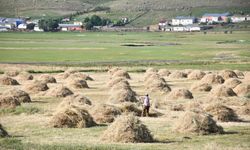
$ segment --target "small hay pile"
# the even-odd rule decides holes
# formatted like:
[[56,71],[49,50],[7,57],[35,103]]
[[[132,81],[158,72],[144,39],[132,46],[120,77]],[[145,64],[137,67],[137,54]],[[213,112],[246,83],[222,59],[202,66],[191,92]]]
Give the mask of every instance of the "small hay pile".
[[200,81],[201,83],[216,84],[220,84],[224,83],[224,78],[223,80],[222,76],[213,74],[206,74]]
[[2,125],[0,123],[0,137],[3,137],[1,138],[6,137],[8,136],[8,132],[5,130],[4,129]]
[[151,74],[153,75],[149,76],[145,82],[145,85],[146,89],[152,92],[160,91],[161,92],[167,92],[171,91],[171,89],[166,82],[164,78],[161,78],[159,75],[155,74]]
[[93,117],[94,121],[98,123],[109,123],[113,122],[118,115],[121,115],[121,110],[118,108],[117,107],[105,104],[98,104],[100,105],[96,105],[93,109],[92,108],[90,112]]
[[4,76],[0,78],[0,84],[5,85],[20,85],[17,80],[14,79],[6,76]]
[[176,71],[172,72],[169,76],[169,78],[176,79],[187,78],[187,74],[181,71]]
[[132,103],[126,102],[127,103],[123,103],[120,108],[121,108],[122,112],[126,114],[132,113],[136,116],[141,116],[142,112],[143,111],[138,108],[137,107],[136,105]]
[[67,106],[69,107],[64,107],[56,112],[56,113],[52,118],[50,122],[50,124],[52,127],[59,128],[85,128],[95,126],[96,124],[91,116],[88,112],[87,110],[74,106]]
[[159,75],[164,77],[165,76],[169,76],[171,73],[169,70],[165,69],[160,69],[158,72]]
[[209,95],[213,97],[226,97],[237,96],[237,95],[232,89],[227,87],[223,85],[219,85],[215,87],[210,91]]
[[56,79],[52,76],[48,74],[44,74],[40,76],[39,79],[41,81],[45,83],[57,83]]
[[192,101],[191,101],[185,104],[184,109],[185,107],[185,111],[190,111],[199,112],[203,112],[203,108],[201,103],[198,101],[194,101],[196,100]]
[[207,92],[211,91],[212,87],[212,86],[207,83],[195,82],[197,83],[192,84],[191,89],[191,91],[198,91],[203,92],[201,91]]
[[114,72],[111,78],[122,77],[127,79],[131,79],[130,75],[128,74],[129,73],[123,70],[116,70],[118,71]]
[[233,88],[232,89],[236,87],[237,86],[242,83],[241,81],[235,78],[232,78],[225,80],[224,84],[222,84],[229,88]]
[[147,142],[153,142],[153,138],[150,132],[147,127],[143,124],[141,122],[138,118],[130,114],[131,115],[123,115],[117,118],[108,128],[102,135],[101,138],[101,140],[109,142],[118,142],[127,143],[132,142],[130,143]]
[[22,103],[26,103],[31,102],[31,98],[30,98],[29,94],[24,91],[17,89],[10,89],[12,90],[8,90],[3,93],[3,95],[8,95],[13,96],[16,100],[17,98],[18,102]]
[[241,107],[239,111],[241,113],[239,114],[245,115],[249,115],[250,117],[250,102],[248,102],[248,103]]
[[88,88],[89,88],[88,83],[87,85],[87,81],[83,80],[78,78],[79,79],[75,78],[77,79],[72,79],[68,80],[68,84],[69,86],[77,89]]
[[111,67],[108,71],[108,73],[112,76],[116,71],[121,70],[123,69],[116,67],[112,68]]
[[234,92],[239,96],[246,96],[250,94],[250,84],[249,84],[244,83],[240,84],[233,89]]
[[115,92],[119,90],[128,90],[132,91],[132,90],[128,81],[121,81],[117,83],[116,82],[113,86],[112,84],[111,90],[110,88],[111,93]]
[[19,75],[19,71],[15,70],[12,70],[4,72],[4,74],[10,77],[17,77],[15,76]]
[[48,92],[49,97],[50,96],[57,97],[64,97],[75,94],[68,88],[64,86],[57,86],[55,87]]
[[179,99],[193,99],[193,95],[192,94],[189,90],[181,88],[176,88],[178,89],[173,89],[167,96],[166,98],[167,100],[170,99],[174,100]]
[[46,91],[49,89],[46,83],[41,82],[43,81],[38,81],[36,80],[34,81],[28,85],[26,86],[26,90],[30,92],[37,93],[35,92]]
[[15,108],[17,106],[21,105],[19,101],[14,97],[10,95],[0,95],[0,108]]
[[18,79],[26,81],[27,80],[33,80],[34,79],[33,75],[30,74],[26,72],[23,72],[18,75]]
[[159,71],[157,69],[153,68],[148,68],[146,71],[146,73],[157,73]]
[[[108,87],[113,87],[113,85],[115,85],[121,82],[122,82],[128,85],[130,84],[128,82],[125,78],[121,77],[115,77],[117,78],[112,78],[107,84]],[[127,83],[125,83],[125,82],[126,82]]]
[[234,70],[234,71],[238,77],[244,77],[244,73],[238,70]]
[[183,105],[181,104],[174,104],[170,106],[170,110],[173,111],[184,111],[185,109]]
[[93,81],[94,79],[87,74],[82,73],[78,72],[71,74],[66,78],[73,79],[77,79],[86,80]]
[[58,108],[67,107],[68,105],[72,105],[80,107],[91,106],[92,104],[92,103],[90,99],[81,94],[76,94],[74,95],[68,96],[65,98],[63,100],[59,105]]
[[199,80],[203,78],[206,74],[205,72],[199,70],[195,70],[193,71],[189,74],[188,75],[188,79],[193,80]]
[[122,89],[111,90],[111,94],[109,98],[110,101],[114,103],[127,102],[136,102],[138,101],[136,97],[136,93],[130,88],[128,89],[120,88]]
[[205,110],[205,111],[211,115],[212,115],[213,119],[217,120],[218,121],[224,122],[233,121],[238,121],[238,119],[237,115],[234,111],[234,110],[230,108],[223,105],[216,103],[218,104],[213,104],[206,107]]
[[217,125],[215,121],[209,116],[207,114],[194,112],[188,111],[181,117],[179,119],[176,123],[174,130],[174,131],[182,133],[191,133],[200,135],[215,134],[220,134],[224,132],[222,127]]
[[220,74],[225,80],[231,78],[238,78],[237,74],[233,71],[231,70],[224,70],[220,72]]

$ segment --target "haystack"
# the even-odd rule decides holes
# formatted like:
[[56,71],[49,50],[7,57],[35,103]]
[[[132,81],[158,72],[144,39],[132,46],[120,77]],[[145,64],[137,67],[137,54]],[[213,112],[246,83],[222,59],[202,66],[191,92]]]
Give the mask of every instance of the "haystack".
[[132,142],[130,143],[147,142],[153,142],[153,138],[150,132],[147,127],[143,124],[141,122],[138,118],[130,114],[131,115],[123,115],[117,118],[108,128],[102,135],[101,138],[101,140],[109,142],[118,142],[127,143]]
[[112,86],[110,90],[111,93],[115,92],[119,90],[123,90],[121,89],[125,90],[129,90],[132,91],[132,90],[128,82],[126,81],[123,81],[119,82],[113,85]]
[[10,70],[3,73],[6,73],[4,74],[10,77],[16,77],[19,73],[19,71],[15,70]]
[[55,78],[52,76],[48,74],[44,74],[40,76],[39,79],[41,81],[45,83],[56,83],[57,82]]
[[33,80],[34,79],[33,75],[30,74],[26,72],[23,72],[18,75],[18,79],[23,80]]
[[112,87],[114,85],[119,83],[120,82],[127,82],[125,84],[129,85],[129,84],[126,80],[125,78],[121,77],[115,77],[117,78],[112,78],[107,84],[108,87]]
[[2,125],[0,123],[0,137],[7,137],[8,136],[8,132],[4,129]]
[[93,81],[94,79],[88,75],[83,73],[77,72],[72,74],[71,74],[66,78],[73,79],[77,79],[77,78],[82,80],[86,80]]
[[155,68],[148,68],[146,71],[146,73],[157,73],[159,71]]
[[214,84],[220,84],[224,83],[224,78],[223,80],[222,76],[213,74],[207,74],[199,81],[203,83]]
[[238,77],[244,77],[244,73],[243,72],[238,70],[234,70],[234,71]]
[[30,98],[29,94],[24,91],[17,89],[10,89],[12,90],[8,90],[3,93],[3,95],[8,95],[12,96],[16,99],[21,103],[26,103],[31,102],[31,98]]
[[109,123],[113,122],[118,115],[121,115],[121,110],[118,108],[117,107],[105,104],[101,104],[97,105],[93,108],[91,109],[90,113],[93,117],[94,121],[98,123]]
[[203,112],[203,108],[201,103],[199,101],[193,100],[195,101],[191,101],[187,103],[186,102],[184,106],[185,110],[186,111],[201,112]]
[[142,112],[142,110],[137,107],[134,103],[126,102],[122,104],[120,108],[121,108],[122,112],[126,114],[132,113],[136,116],[141,116]]
[[58,108],[67,107],[68,105],[72,105],[80,107],[91,106],[92,104],[92,103],[90,99],[81,94],[76,94],[74,95],[68,96],[65,98],[63,100],[59,105]]
[[78,89],[85,88],[89,88],[88,83],[87,85],[87,81],[80,79],[70,79],[72,80],[68,80],[68,85],[73,87],[74,88]]
[[108,73],[112,76],[116,71],[123,70],[121,68],[115,67],[114,68],[110,68],[108,71]]
[[176,88],[178,89],[174,89],[168,94],[166,98],[167,100],[170,99],[176,100],[177,99],[193,99],[193,95],[192,94],[189,90],[181,88]]
[[10,95],[0,95],[0,108],[14,108],[19,105],[20,105],[20,102],[14,97]]
[[112,76],[112,78],[118,77],[122,77],[127,79],[131,79],[130,75],[128,74],[129,73],[123,70],[119,70],[115,72],[114,73]]
[[249,115],[250,117],[250,102],[247,103],[247,104],[241,107],[239,111],[240,111],[240,114],[245,115]]
[[64,86],[57,86],[52,89],[50,89],[50,91],[48,93],[49,96],[58,97],[64,97],[75,94],[68,88]]
[[225,80],[224,84],[222,84],[229,88],[233,88],[232,89],[236,87],[237,86],[242,83],[241,81],[235,78],[232,78]]
[[93,119],[87,110],[74,106],[67,106],[69,107],[64,107],[60,110],[58,110],[51,120],[50,123],[52,127],[61,128],[85,128],[93,126],[97,125],[96,124],[93,120]]
[[169,78],[171,78],[176,79],[187,78],[187,74],[181,71],[176,71],[172,72],[169,76]]
[[209,116],[207,114],[194,112],[189,111],[179,118],[179,119],[176,123],[174,130],[177,132],[184,133],[190,133],[202,135],[213,134],[220,134],[224,132],[222,127],[217,125],[215,121]]
[[250,84],[244,83],[238,85],[232,90],[239,96],[245,96],[250,94]]
[[114,103],[129,102],[136,102],[138,101],[136,97],[136,93],[133,90],[129,89],[120,89],[113,91],[110,96],[109,98],[109,102],[110,101]]
[[226,97],[237,96],[237,95],[232,89],[227,87],[223,85],[219,85],[215,87],[210,91],[209,95],[213,97]]
[[171,73],[169,70],[165,69],[160,69],[158,72],[159,75],[164,77],[165,76],[169,76]]
[[193,71],[189,74],[188,75],[188,79],[193,80],[200,80],[201,79],[206,75],[205,72],[199,70],[195,70]]
[[205,110],[205,111],[211,115],[212,115],[213,119],[214,119],[218,121],[224,122],[233,121],[237,121],[238,119],[237,115],[234,111],[234,110],[221,104],[215,103],[217,104],[212,104],[206,107]]
[[193,84],[192,83],[191,90],[192,91],[200,91],[209,92],[212,88],[212,86],[210,84],[206,83],[197,82]]
[[0,78],[0,84],[5,85],[20,85],[17,80],[14,79],[6,76],[4,76]]
[[237,74],[233,71],[231,70],[224,70],[220,72],[220,74],[225,80],[231,78],[238,78]]
[[249,82],[250,80],[250,72],[245,72],[244,79],[244,81]]
[[165,79],[161,78],[156,78],[152,77],[146,81],[145,85],[146,89],[151,91],[152,92],[158,92],[156,91],[165,92],[170,92],[171,90],[171,89],[166,82]]
[[161,78],[161,77],[158,73],[152,72],[148,72],[150,73],[145,73],[143,78],[145,82],[146,81],[150,79]]
[[44,83],[41,81],[33,81],[33,82],[28,85],[27,84],[26,90],[30,92],[37,93],[35,92],[45,91],[49,89],[46,83]]
[[174,104],[170,106],[170,110],[173,111],[184,111],[185,109],[183,105],[181,104]]

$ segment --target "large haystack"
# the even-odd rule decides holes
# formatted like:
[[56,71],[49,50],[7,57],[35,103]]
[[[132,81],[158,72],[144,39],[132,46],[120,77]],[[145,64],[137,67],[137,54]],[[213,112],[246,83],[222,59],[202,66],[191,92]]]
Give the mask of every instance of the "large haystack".
[[91,106],[92,104],[91,100],[83,95],[81,94],[77,94],[68,96],[65,98],[63,100],[59,105],[58,108],[67,107],[68,105],[72,105],[80,107]]
[[158,92],[156,91],[165,92],[170,92],[171,90],[171,89],[163,78],[154,77],[156,78],[153,77],[155,76],[150,76],[152,77],[146,81],[145,85],[146,89],[150,91],[151,92]]
[[214,74],[207,74],[200,80],[202,83],[215,84],[220,84],[224,83],[224,78],[223,80],[222,76]]
[[45,91],[49,89],[46,83],[44,83],[41,81],[33,81],[33,82],[26,86],[26,90],[30,92],[37,93],[35,92]]
[[169,78],[177,79],[186,78],[187,78],[187,74],[181,71],[173,71],[169,76]]
[[105,104],[100,104],[98,105],[97,105],[93,108],[92,108],[90,112],[94,119],[97,123],[109,123],[113,122],[118,115],[121,115],[121,110],[118,108],[117,107]]
[[18,79],[26,81],[27,80],[33,80],[34,79],[33,75],[30,74],[26,72],[23,72],[18,75]]
[[177,132],[184,133],[190,133],[202,135],[213,134],[219,134],[224,132],[222,127],[217,125],[215,121],[209,116],[207,114],[194,112],[189,111],[179,118],[179,119],[176,123],[174,130]]
[[57,82],[55,78],[52,76],[48,74],[42,74],[39,78],[39,80],[45,83],[56,83]]
[[17,80],[14,79],[6,76],[4,76],[0,78],[0,84],[5,85],[20,85]]
[[148,68],[146,71],[146,73],[157,73],[159,71],[155,68]]
[[146,81],[153,78],[161,78],[161,77],[158,73],[152,72],[148,72],[150,73],[145,73],[143,78],[144,80],[145,81]]
[[87,85],[87,81],[77,78],[76,79],[72,79],[68,80],[68,85],[71,87],[78,89],[85,88],[89,88],[88,83]]
[[0,137],[3,137],[1,138],[6,137],[8,136],[8,132],[4,129],[2,125],[0,123]]
[[10,95],[0,95],[0,108],[15,108],[15,107],[20,105],[20,102],[14,97]]
[[239,96],[245,96],[250,94],[250,84],[244,83],[238,85],[232,90]]
[[57,86],[51,89],[50,90],[48,93],[49,96],[58,97],[64,97],[75,94],[68,88],[64,86]]
[[136,93],[133,90],[129,89],[116,89],[118,90],[113,90],[109,98],[109,102],[110,101],[114,103],[129,102],[136,102],[138,101],[136,97]]
[[224,70],[220,72],[220,74],[225,80],[231,78],[238,78],[237,74],[233,71],[231,70]]
[[69,107],[64,107],[60,110],[58,110],[51,120],[50,123],[52,127],[61,128],[85,128],[93,126],[97,125],[96,124],[91,116],[88,112],[88,111],[82,108],[74,106],[67,106]]
[[130,86],[129,82],[125,81],[122,81],[117,83],[113,85],[112,84],[111,90],[110,88],[111,93],[115,92],[119,90],[125,89],[126,90],[132,90]]
[[121,108],[122,112],[126,114],[132,113],[137,116],[141,116],[142,112],[142,110],[137,107],[134,103],[126,102],[122,104],[120,108]]
[[191,101],[188,102],[187,104],[186,102],[184,106],[185,110],[186,111],[201,112],[203,112],[203,107],[201,103],[198,101],[195,100]]
[[153,138],[150,132],[147,127],[143,124],[141,122],[138,118],[132,115],[122,115],[115,120],[102,135],[101,138],[101,140],[109,142],[118,142],[127,143],[132,142],[130,143],[147,142],[153,142]]
[[212,115],[213,119],[217,120],[218,121],[224,122],[233,121],[237,121],[238,119],[237,115],[234,111],[234,110],[230,108],[223,105],[216,103],[218,104],[213,104],[206,107],[205,110],[205,111],[211,115]]
[[10,77],[16,77],[19,73],[19,71],[15,70],[8,70],[10,71],[5,71],[4,74]]
[[197,82],[193,84],[192,83],[191,90],[192,91],[200,91],[209,92],[212,88],[212,86],[210,84],[206,83]]
[[236,87],[237,86],[242,83],[241,81],[235,78],[232,78],[225,80],[224,84],[222,84],[229,88],[233,88],[232,89]]
[[160,69],[158,72],[159,75],[165,77],[165,76],[169,76],[171,73],[169,70],[165,69]]
[[128,79],[131,79],[130,75],[128,74],[129,73],[123,70],[117,70],[119,71],[114,72],[112,76],[112,78],[121,77]]
[[[119,83],[120,82],[122,82],[126,84],[129,85],[128,81],[124,78],[122,77],[115,77],[117,78],[112,78],[107,84],[108,87],[113,87],[113,85],[115,85]],[[125,82],[126,82],[127,83],[125,83]]]
[[3,95],[8,95],[12,96],[16,99],[21,103],[26,103],[31,102],[31,98],[30,98],[29,94],[24,91],[17,89],[10,89],[12,90],[8,90],[3,93]]
[[114,68],[110,68],[108,71],[108,73],[112,76],[116,71],[123,70],[121,68],[115,67]]
[[189,90],[181,88],[176,88],[178,89],[173,89],[167,96],[166,98],[167,100],[170,99],[174,100],[179,99],[193,99],[193,95],[192,94]]
[[223,85],[218,85],[212,89],[209,94],[210,96],[215,97],[226,97],[237,96],[237,95],[232,89],[227,87]]
[[199,80],[203,78],[206,74],[205,72],[199,70],[195,70],[193,71],[189,74],[188,75],[188,79],[193,80]]
[[94,79],[87,74],[82,73],[78,72],[71,74],[66,78],[73,79],[77,79],[77,78],[82,80],[86,80],[93,81]]

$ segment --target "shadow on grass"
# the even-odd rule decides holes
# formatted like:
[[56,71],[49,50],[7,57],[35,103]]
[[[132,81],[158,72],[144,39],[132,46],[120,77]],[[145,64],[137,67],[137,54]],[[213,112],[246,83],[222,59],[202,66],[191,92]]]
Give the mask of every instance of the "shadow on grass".
[[31,101],[31,103],[49,103],[46,101],[38,101],[35,100]]

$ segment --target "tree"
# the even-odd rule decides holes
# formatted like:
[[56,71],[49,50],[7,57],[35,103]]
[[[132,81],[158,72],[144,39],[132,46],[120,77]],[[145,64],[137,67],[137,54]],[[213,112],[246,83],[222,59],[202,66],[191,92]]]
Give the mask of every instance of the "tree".
[[87,17],[84,19],[84,23],[86,23],[90,21],[90,19],[91,18]]
[[39,25],[39,29],[40,28],[47,32],[50,31],[56,31],[59,25],[59,19],[53,19],[49,18],[51,19],[45,19],[39,20],[38,25]]
[[85,26],[86,30],[91,30],[92,29],[94,25],[89,21],[90,22],[87,22]]
[[29,23],[31,24],[27,24],[27,29],[29,30],[33,30],[35,26],[35,24],[33,23]]
[[90,18],[90,22],[95,26],[101,26],[102,24],[102,20],[99,16],[95,15],[94,15]]

